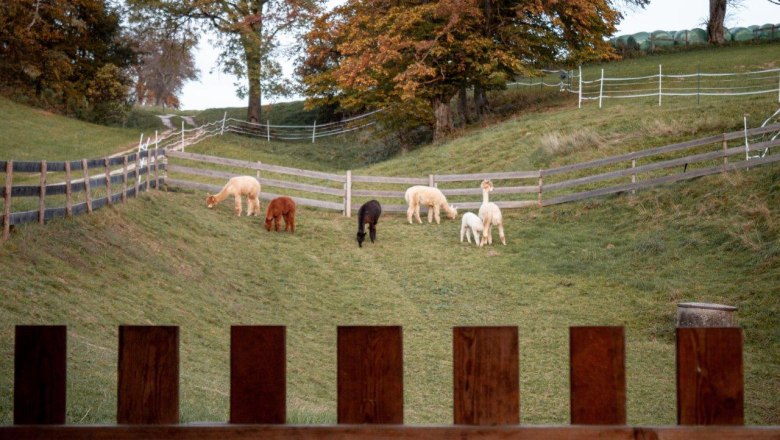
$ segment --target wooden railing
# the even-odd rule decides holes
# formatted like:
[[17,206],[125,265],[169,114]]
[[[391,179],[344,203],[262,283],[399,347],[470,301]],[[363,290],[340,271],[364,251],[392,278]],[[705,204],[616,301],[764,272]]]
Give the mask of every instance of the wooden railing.
[[[718,173],[758,166],[780,161],[780,155],[776,154],[747,158],[780,146],[780,138],[745,145],[744,138],[780,132],[780,124],[743,131],[738,131],[592,161],[542,170],[464,174],[434,174],[416,177],[397,177],[354,175],[350,169],[343,174],[320,172],[196,154],[171,151],[166,154],[173,160],[167,170],[174,175],[166,180],[171,185],[217,193],[222,186],[205,182],[210,178],[226,179],[249,171],[255,173],[263,186],[262,198],[269,200],[277,197],[278,193],[265,191],[267,187],[280,189],[301,205],[340,211],[349,217],[364,201],[373,198],[380,199],[385,212],[405,212],[407,207],[403,199],[406,187],[413,185],[437,186],[460,209],[476,209],[480,208],[482,192],[478,183],[483,179],[493,179],[495,188],[490,197],[502,208],[518,208],[553,205],[616,193],[633,192],[637,190]],[[202,164],[215,165],[222,169],[202,168]],[[200,167],[184,165],[188,163],[201,163]],[[181,176],[199,176],[199,181]],[[465,188],[463,182],[472,182]]]
[[232,326],[230,340],[230,420],[226,423],[179,425],[179,328],[171,326],[120,326],[118,350],[117,425],[65,425],[66,326],[17,326],[16,331],[14,389],[14,426],[0,426],[0,439],[240,439],[260,438],[339,439],[399,438],[420,439],[466,438],[471,439],[710,439],[714,438],[779,439],[780,426],[744,426],[743,360],[742,355],[743,334],[740,328],[677,328],[677,426],[649,427],[626,426],[626,388],[624,328],[620,327],[570,327],[570,426],[521,426],[519,375],[520,359],[517,327],[453,327],[453,426],[404,426],[404,391],[402,327],[394,326],[353,326],[337,327],[337,426],[286,425],[286,328],[281,326]]
[[[5,173],[5,184],[0,190],[0,197],[3,201],[3,210],[0,221],[3,226],[2,240],[8,240],[11,226],[33,222],[42,223],[56,217],[63,217],[89,213],[104,206],[116,203],[124,203],[127,199],[151,188],[158,188],[161,181],[162,173],[160,162],[164,155],[164,150],[150,150],[127,155],[88,160],[50,162],[0,161],[0,167]],[[19,198],[37,198],[37,209],[12,212],[12,203]],[[47,197],[51,197],[64,196],[63,204],[55,207],[47,206]],[[38,185],[14,185],[15,180],[29,181],[31,175],[38,181]],[[74,194],[84,193],[84,202],[74,202]],[[99,169],[99,173],[90,176],[91,169]],[[101,192],[103,197],[95,197],[97,192]],[[49,183],[56,178],[57,183]]]

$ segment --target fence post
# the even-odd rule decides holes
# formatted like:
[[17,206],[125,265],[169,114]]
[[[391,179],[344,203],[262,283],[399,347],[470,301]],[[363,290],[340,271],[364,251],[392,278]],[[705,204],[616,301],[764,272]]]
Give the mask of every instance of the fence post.
[[658,105],[661,106],[662,102],[662,66],[663,65],[659,64],[659,94]]
[[108,205],[111,206],[113,205],[112,197],[111,182],[111,177],[109,165],[109,160],[106,156],[104,159],[104,164],[106,180],[105,187],[106,185],[107,201]]
[[625,339],[623,327],[570,327],[570,402],[571,424],[606,425],[626,425]]
[[151,157],[150,152],[148,149],[148,142],[146,152],[147,156],[145,165],[146,171],[146,176],[145,191],[148,193],[150,189],[150,181],[151,173],[150,166],[151,160],[150,162]]
[[284,424],[286,420],[286,328],[282,326],[231,326],[230,339],[230,423],[241,423]]
[[543,177],[543,170],[541,169],[539,170],[538,187],[538,207],[542,207]]
[[701,74],[698,67],[697,68],[697,105],[701,104],[700,103],[701,82]]
[[10,225],[11,203],[11,198],[13,174],[13,160],[6,161],[5,180],[4,205],[3,228],[3,241],[8,240],[10,236]]
[[159,192],[159,162],[158,149],[157,145],[155,145],[154,156],[154,172],[155,190]]
[[14,370],[13,423],[17,425],[38,424],[64,424],[66,419],[66,382],[67,348],[67,330],[65,325],[45,326],[36,325],[30,326],[18,325],[15,329],[14,356]]
[[581,64],[579,67],[579,72],[578,99],[578,108],[581,108],[582,98],[582,83],[583,85],[582,77],[582,73]]
[[82,159],[82,171],[85,190],[85,194],[88,214],[93,212],[90,185],[87,161],[86,159]]
[[47,161],[41,161],[41,170],[39,192],[39,204],[38,221],[42,226],[45,222],[45,198],[46,192],[47,170]]
[[435,179],[433,174],[429,174],[428,179],[430,188],[431,187],[436,187]]
[[[632,172],[631,179],[632,184],[636,183],[636,173],[634,172]],[[631,164],[631,166],[632,170],[636,168],[636,159],[632,159]],[[632,189],[632,194],[635,194],[637,190],[633,189]]]
[[316,119],[313,124],[312,133],[312,143],[315,143],[316,125]]
[[603,89],[604,81],[604,70],[602,67],[601,72],[600,86],[599,95],[599,107],[601,110],[602,106]]
[[726,133],[724,133],[722,142],[723,156],[724,172],[726,167],[728,163],[728,158],[727,154],[728,146],[727,137]]
[[347,170],[346,173],[345,189],[344,202],[344,215],[347,217],[351,217],[351,208],[352,186],[352,177],[351,170]]
[[222,122],[220,135],[222,135],[224,134],[224,130],[226,121],[226,114],[227,112],[225,111],[223,116],[223,120]]
[[123,159],[123,179],[122,202],[123,204],[127,202],[128,175],[128,156],[124,154]]
[[270,132],[270,120],[267,120],[267,142],[270,142],[270,137],[271,139]]
[[184,120],[182,120],[181,125],[181,150],[183,153],[185,149],[184,138],[185,133],[184,130]]
[[66,175],[65,179],[66,207],[66,216],[71,218],[72,214],[72,186],[71,165],[71,161],[65,161],[65,171]]

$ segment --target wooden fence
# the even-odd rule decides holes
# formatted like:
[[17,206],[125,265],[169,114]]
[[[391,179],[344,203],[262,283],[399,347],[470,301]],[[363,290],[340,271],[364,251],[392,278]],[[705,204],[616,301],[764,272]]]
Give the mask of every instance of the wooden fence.
[[[494,180],[495,188],[489,197],[502,208],[519,208],[535,206],[546,206],[636,190],[728,171],[753,167],[780,161],[780,155],[764,154],[780,145],[780,138],[768,139],[752,143],[745,141],[749,137],[763,136],[780,131],[780,124],[738,131],[582,163],[541,170],[466,174],[434,174],[416,177],[394,177],[354,175],[350,169],[343,174],[312,171],[175,151],[166,152],[172,161],[167,170],[175,176],[166,180],[170,185],[212,192],[218,192],[222,186],[203,182],[209,178],[227,179],[250,170],[256,174],[264,188],[262,197],[268,201],[279,195],[265,190],[268,186],[283,190],[301,205],[340,211],[349,217],[365,200],[376,198],[382,200],[383,212],[405,212],[407,207],[403,199],[406,187],[413,185],[437,186],[459,209],[479,209],[481,202],[480,180],[488,178]],[[203,168],[203,164],[219,166],[223,169]],[[202,181],[193,180],[192,176],[198,176]],[[280,175],[271,179],[268,174]],[[308,179],[313,183],[301,183]],[[466,188],[463,182],[471,182]]]
[[[161,177],[160,163],[165,151],[154,149],[128,155],[87,160],[56,162],[46,162],[0,161],[0,167],[5,173],[5,184],[0,190],[0,197],[3,201],[3,210],[0,222],[3,226],[3,240],[8,240],[11,226],[33,222],[43,223],[53,218],[89,213],[106,205],[117,203],[125,203],[127,199],[151,188],[158,188]],[[16,212],[12,212],[12,201],[21,198],[37,198],[37,209]],[[37,174],[38,185],[14,185],[15,179],[19,178],[19,174],[23,174],[21,180],[29,181],[31,175]],[[64,206],[48,207],[46,201],[46,197],[64,196]],[[61,182],[48,183],[57,173],[64,173]],[[84,202],[74,203],[74,195],[84,192]],[[93,193],[99,190],[106,194],[102,197],[93,197]],[[91,169],[101,170],[98,174],[90,176]]]
[[518,327],[453,327],[453,426],[404,426],[403,338],[400,326],[339,326],[337,332],[337,425],[326,426],[286,425],[286,328],[282,326],[233,326],[230,337],[230,377],[229,422],[179,424],[179,327],[169,326],[119,326],[118,352],[117,426],[66,425],[66,326],[16,326],[13,426],[0,426],[0,439],[248,439],[252,438],[343,439],[451,439],[713,439],[780,439],[780,426],[744,426],[744,377],[742,353],[743,335],[740,328],[677,328],[677,426],[637,427],[626,426],[625,335],[622,327],[570,327],[570,426],[521,426]]

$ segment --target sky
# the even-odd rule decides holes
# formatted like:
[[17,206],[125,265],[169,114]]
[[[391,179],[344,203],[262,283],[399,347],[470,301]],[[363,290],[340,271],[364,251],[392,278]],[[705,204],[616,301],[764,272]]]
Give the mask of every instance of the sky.
[[[182,110],[198,110],[210,108],[233,107],[246,107],[246,101],[237,97],[235,93],[235,77],[221,73],[216,64],[218,52],[209,42],[207,37],[199,43],[196,55],[196,61],[200,74],[200,80],[188,82],[183,89],[181,97]],[[644,9],[639,8],[623,10],[624,19],[619,26],[616,35],[631,34],[643,31],[649,32],[660,29],[665,30],[679,30],[703,27],[708,15],[709,0],[651,0],[649,5]],[[730,28],[739,26],[760,25],[768,23],[780,24],[780,6],[772,4],[767,0],[741,0],[741,6],[727,9],[726,27]],[[291,63],[283,63],[285,74],[291,76],[293,68]],[[264,104],[275,102],[264,98]]]

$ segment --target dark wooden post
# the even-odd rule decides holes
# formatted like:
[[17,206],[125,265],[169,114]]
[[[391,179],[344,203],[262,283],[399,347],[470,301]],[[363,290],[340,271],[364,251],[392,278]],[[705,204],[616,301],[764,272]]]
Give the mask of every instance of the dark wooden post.
[[146,150],[146,156],[147,154],[146,161],[146,172],[145,191],[149,193],[150,187],[150,179],[152,175],[151,170],[151,165],[150,167],[151,159],[152,155],[150,150]]
[[401,326],[339,326],[338,330],[337,345],[337,423],[342,424],[403,424],[403,379],[402,330]]
[[71,163],[70,161],[65,161],[65,178],[66,210],[66,216],[71,217],[73,213],[72,188]]
[[744,425],[744,381],[742,351],[743,343],[742,329],[736,327],[725,327],[721,328],[677,328],[677,403],[678,425]]
[[230,423],[257,424],[282,424],[286,422],[286,330],[284,326],[231,326],[230,411]]
[[179,328],[174,326],[123,326],[119,327],[119,348],[117,410],[117,424],[175,424],[179,422]]
[[518,332],[517,327],[454,327],[453,332],[454,424],[482,425],[513,424],[520,424],[519,355]]
[[40,171],[39,194],[39,200],[38,221],[42,226],[45,222],[45,199],[46,195],[47,173],[47,162],[42,160],[40,165],[41,169]]
[[159,162],[158,150],[157,146],[155,146],[154,153],[154,172],[155,190],[159,190]]
[[626,389],[624,329],[620,327],[570,327],[570,390],[571,423],[590,425],[626,425]]
[[107,196],[107,202],[109,206],[113,205],[112,197],[111,180],[111,176],[109,162],[109,158],[104,158],[104,164],[106,181],[105,184]]
[[128,157],[126,154],[123,158],[123,178],[122,201],[123,204],[127,202],[128,177]]
[[90,184],[87,160],[82,158],[83,183],[84,182],[86,201],[88,214],[93,212],[92,203]]
[[4,241],[10,239],[10,227],[11,221],[10,217],[11,213],[11,199],[12,201],[11,193],[13,188],[12,184],[13,180],[13,161],[10,160],[6,162],[5,176],[4,199],[3,228],[3,233],[2,238]]
[[14,395],[14,424],[64,424],[66,412],[66,359],[67,355],[66,326],[17,326],[15,332]]

